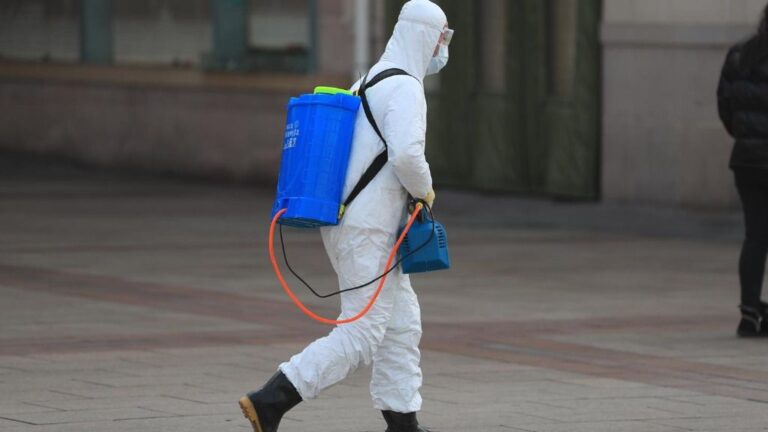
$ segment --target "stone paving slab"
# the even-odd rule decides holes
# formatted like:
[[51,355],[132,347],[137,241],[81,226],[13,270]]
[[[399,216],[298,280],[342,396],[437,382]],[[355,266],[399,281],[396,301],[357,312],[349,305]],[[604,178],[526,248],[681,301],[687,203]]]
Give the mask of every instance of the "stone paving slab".
[[[453,270],[412,277],[421,301],[425,331],[422,341],[424,378],[422,422],[440,431],[616,432],[719,431],[737,432],[768,431],[768,343],[735,338],[740,220],[736,212],[701,212],[550,202],[442,191],[436,212],[449,229]],[[302,317],[276,285],[264,253],[266,220],[270,210],[272,191],[144,177],[126,177],[65,167],[27,170],[21,165],[0,172],[0,432],[160,431],[250,431],[235,401],[267,379],[280,363],[329,330]],[[369,368],[363,366],[345,381],[287,414],[280,431],[382,431],[384,426],[368,395]],[[335,282],[316,232],[289,231],[290,256],[316,285],[331,291]],[[304,301],[332,317],[338,304],[301,295]],[[50,173],[35,177],[24,172]]]

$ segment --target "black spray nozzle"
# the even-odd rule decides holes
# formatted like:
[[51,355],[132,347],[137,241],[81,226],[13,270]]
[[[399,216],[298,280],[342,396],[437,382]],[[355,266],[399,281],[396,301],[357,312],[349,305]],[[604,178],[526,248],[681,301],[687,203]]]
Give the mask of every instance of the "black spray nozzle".
[[427,202],[423,199],[419,198],[414,198],[409,193],[408,198],[408,212],[409,214],[413,212],[418,204],[422,204],[422,208],[416,220],[419,224],[429,220],[434,220],[431,208]]
[[430,207],[428,203],[423,199],[419,198],[415,198],[409,194],[408,197],[408,202],[407,200],[409,212],[412,212],[415,208],[417,204],[421,203],[425,208],[429,208]]

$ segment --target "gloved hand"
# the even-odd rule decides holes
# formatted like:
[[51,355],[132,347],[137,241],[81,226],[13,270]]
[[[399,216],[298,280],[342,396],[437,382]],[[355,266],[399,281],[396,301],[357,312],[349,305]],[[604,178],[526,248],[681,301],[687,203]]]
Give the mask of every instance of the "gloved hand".
[[434,190],[430,189],[424,199],[430,208],[432,208],[436,195]]

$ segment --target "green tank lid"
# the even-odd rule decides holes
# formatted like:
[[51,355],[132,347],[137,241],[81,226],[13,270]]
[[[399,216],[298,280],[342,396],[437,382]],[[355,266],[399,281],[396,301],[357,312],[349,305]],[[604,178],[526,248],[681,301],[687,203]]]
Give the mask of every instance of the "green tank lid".
[[340,94],[353,95],[352,92],[345,89],[338,88],[326,86],[317,86],[314,90],[314,94]]

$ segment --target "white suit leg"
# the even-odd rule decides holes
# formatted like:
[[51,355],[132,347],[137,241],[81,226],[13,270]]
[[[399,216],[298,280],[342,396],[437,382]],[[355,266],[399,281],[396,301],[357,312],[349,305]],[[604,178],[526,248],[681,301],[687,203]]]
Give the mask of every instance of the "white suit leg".
[[374,355],[372,376],[370,389],[375,409],[388,410],[405,413],[420,411],[422,400],[419,390],[422,383],[422,375],[420,367],[420,352],[418,347],[422,332],[419,306],[417,297],[411,286],[408,275],[402,274],[399,269],[391,276],[397,276],[398,283],[394,304],[394,310],[379,348]]
[[[316,397],[320,392],[344,379],[361,364],[370,364],[384,336],[393,311],[395,293],[398,287],[398,278],[389,277],[374,305],[368,313],[357,321],[335,327],[328,336],[318,339],[288,361],[280,365],[281,370],[305,400]],[[336,227],[323,233],[326,248],[339,276],[340,288],[346,288],[364,283],[381,273],[390,250],[390,235],[377,231]],[[341,294],[341,319],[348,318],[357,314],[364,308],[377,288],[378,282],[365,288]]]

